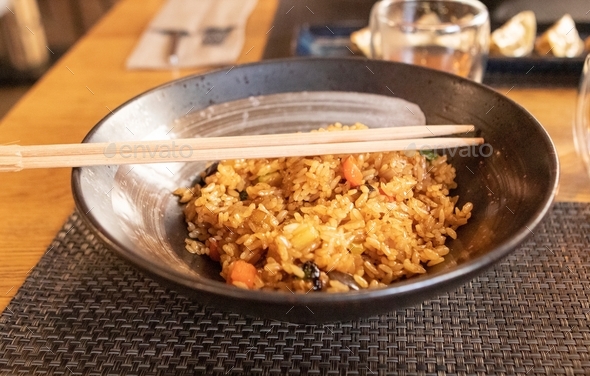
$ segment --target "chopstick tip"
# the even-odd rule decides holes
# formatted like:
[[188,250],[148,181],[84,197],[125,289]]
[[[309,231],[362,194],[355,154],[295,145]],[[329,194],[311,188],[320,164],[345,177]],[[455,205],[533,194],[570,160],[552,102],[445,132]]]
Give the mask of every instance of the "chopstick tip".
[[19,171],[23,169],[23,163],[22,156],[19,150],[11,146],[0,146],[0,172],[15,172]]

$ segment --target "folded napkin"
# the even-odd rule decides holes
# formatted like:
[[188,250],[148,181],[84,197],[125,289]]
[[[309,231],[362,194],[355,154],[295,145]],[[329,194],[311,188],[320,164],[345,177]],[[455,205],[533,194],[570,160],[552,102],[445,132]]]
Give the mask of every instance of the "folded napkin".
[[[239,56],[244,44],[246,23],[249,16],[255,7],[257,0],[168,0],[161,10],[152,21],[141,37],[133,52],[129,57],[126,64],[128,69],[170,69],[175,67],[184,68],[203,66],[225,65],[235,62]],[[170,60],[171,50],[176,42],[176,59]]]

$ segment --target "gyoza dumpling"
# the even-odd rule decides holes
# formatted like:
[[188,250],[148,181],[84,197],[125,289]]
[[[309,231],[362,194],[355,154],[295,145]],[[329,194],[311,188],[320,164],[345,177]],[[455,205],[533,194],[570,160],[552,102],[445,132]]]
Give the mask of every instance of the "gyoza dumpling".
[[535,43],[536,31],[537,27],[535,14],[531,11],[523,11],[513,17],[501,27],[495,30],[491,35],[491,40],[490,51],[493,53],[511,57],[521,57],[529,54],[533,51]]
[[536,51],[541,55],[551,54],[557,57],[578,57],[584,52],[584,43],[580,37],[576,28],[575,23],[570,15],[566,14],[537,39],[535,46]]

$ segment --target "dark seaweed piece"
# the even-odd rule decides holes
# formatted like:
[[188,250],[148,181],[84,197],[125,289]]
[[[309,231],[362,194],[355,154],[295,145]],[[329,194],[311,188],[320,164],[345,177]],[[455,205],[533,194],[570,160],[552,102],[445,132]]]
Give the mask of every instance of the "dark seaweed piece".
[[244,191],[239,191],[239,197],[240,201],[244,201],[249,199],[248,193],[247,193],[245,189]]
[[201,186],[205,186],[205,178],[216,173],[218,168],[219,162],[220,161],[217,161],[208,166],[198,177],[194,183],[195,184],[197,184]]
[[319,268],[313,261],[308,261],[303,264],[302,269],[305,275],[304,279],[312,281],[312,289],[315,291],[319,291],[324,287],[320,278],[320,274],[321,272]]
[[204,172],[204,178],[209,176],[212,175],[217,172],[219,163],[218,161],[216,162],[215,162],[209,166],[208,166]]
[[318,278],[313,280],[313,284],[312,287],[313,291],[321,291],[323,287],[323,284],[321,279]]
[[305,279],[310,279],[319,278],[320,274],[320,270],[316,264],[312,261],[308,261],[303,264],[302,269],[305,275]]
[[365,185],[369,190],[369,192],[372,192],[376,190],[373,186],[368,183],[365,183]]

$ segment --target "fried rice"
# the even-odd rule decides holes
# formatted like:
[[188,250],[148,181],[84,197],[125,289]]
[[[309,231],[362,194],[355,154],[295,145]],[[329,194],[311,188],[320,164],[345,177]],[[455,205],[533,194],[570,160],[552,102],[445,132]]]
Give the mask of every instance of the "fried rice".
[[[467,223],[473,207],[471,203],[456,208],[458,197],[451,197],[449,191],[455,187],[455,170],[447,161],[445,156],[427,155],[414,151],[399,152],[378,152],[353,155],[335,155],[262,159],[223,160],[219,162],[215,172],[203,177],[203,181],[191,188],[179,188],[174,192],[185,205],[184,212],[189,234],[185,246],[189,252],[210,257],[221,264],[221,276],[229,283],[241,288],[281,290],[306,293],[312,291],[344,292],[353,289],[379,288],[398,280],[426,273],[426,268],[443,262],[450,249],[444,244],[448,236],[455,240],[457,228]],[[368,128],[363,125],[343,126],[338,123],[317,131],[351,131]],[[353,169],[362,175],[356,179],[350,177],[351,162]]]

